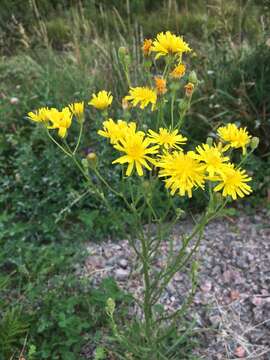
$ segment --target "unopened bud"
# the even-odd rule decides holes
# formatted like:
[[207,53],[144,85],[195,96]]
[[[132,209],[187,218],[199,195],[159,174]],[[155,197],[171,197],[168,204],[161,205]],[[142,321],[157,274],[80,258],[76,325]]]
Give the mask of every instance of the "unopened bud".
[[189,82],[195,85],[199,84],[198,83],[198,79],[195,71],[191,71],[189,75],[189,79],[188,77]]
[[82,165],[84,169],[85,170],[89,171],[88,170],[89,165],[87,159],[86,160],[85,158],[81,160]]
[[97,161],[97,157],[96,153],[92,152],[91,152],[87,154],[87,160],[89,167],[94,168],[96,167]]
[[191,97],[193,93],[194,89],[194,84],[190,82],[186,85],[185,86],[185,93],[187,97]]
[[121,58],[128,54],[128,49],[126,47],[123,46],[119,47],[118,52],[119,59],[120,58]]
[[254,150],[258,147],[259,143],[259,138],[257,137],[252,137],[250,145],[252,149],[253,150]]
[[106,304],[106,311],[109,316],[112,316],[114,314],[115,308],[115,302],[112,298],[108,298]]
[[211,147],[213,144],[213,138],[209,137],[208,137],[206,141],[207,144]]

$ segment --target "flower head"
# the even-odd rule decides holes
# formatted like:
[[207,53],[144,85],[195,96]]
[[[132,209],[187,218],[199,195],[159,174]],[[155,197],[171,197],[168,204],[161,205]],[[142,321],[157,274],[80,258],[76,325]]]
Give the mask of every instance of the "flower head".
[[126,171],[126,175],[130,176],[135,165],[138,175],[141,176],[143,175],[143,167],[149,170],[151,170],[149,163],[154,163],[154,159],[153,159],[148,155],[154,154],[158,152],[158,146],[154,146],[148,147],[151,143],[150,139],[146,138],[142,132],[137,132],[132,134],[128,134],[117,143],[114,148],[126,154],[113,161],[114,164],[117,163],[123,164],[128,162],[128,166]]
[[178,79],[184,76],[186,69],[185,65],[184,64],[180,64],[178,65],[172,70],[170,74],[172,78]]
[[194,88],[194,84],[190,82],[189,83],[185,85],[185,92],[187,97],[189,97],[193,94]]
[[205,176],[204,166],[191,156],[190,157],[190,153],[185,154],[184,152],[175,152],[171,153],[167,153],[163,154],[159,160],[156,165],[161,169],[159,173],[159,177],[166,177],[165,181],[166,187],[170,189],[173,196],[177,191],[180,196],[185,196],[186,192],[190,198],[192,196],[192,192],[194,188],[199,187],[204,188]]
[[136,87],[134,88],[130,88],[129,93],[130,94],[125,97],[126,100],[131,101],[131,102],[133,106],[137,106],[139,104],[140,108],[143,109],[150,103],[152,104],[152,110],[153,112],[157,99],[157,93],[152,89],[148,87]]
[[110,139],[110,144],[115,144],[124,138],[127,134],[136,132],[136,123],[132,122],[128,123],[127,122],[122,120],[117,120],[119,121],[115,122],[111,119],[109,119],[103,122],[103,130],[99,130],[98,133],[99,135]]
[[48,113],[49,109],[47,107],[43,107],[33,112],[29,112],[27,117],[33,121],[38,122],[44,122],[48,121]]
[[247,174],[245,170],[240,169],[236,169],[233,164],[224,164],[220,173],[214,180],[221,182],[214,188],[215,193],[221,190],[224,197],[231,196],[233,200],[236,200],[238,196],[242,198],[246,195],[249,195],[252,191],[251,187],[246,183],[252,180]]
[[155,80],[155,84],[156,90],[158,95],[162,95],[166,93],[167,91],[166,84],[166,80],[161,77],[157,76],[156,76],[154,80]]
[[186,52],[190,52],[191,50],[188,44],[184,41],[182,37],[174,35],[169,30],[165,33],[162,32],[158,34],[151,47],[150,50],[157,53],[156,58],[157,59],[162,56],[165,56],[169,54],[175,54],[179,56]]
[[70,103],[69,108],[73,115],[75,115],[77,117],[78,121],[82,121],[84,116],[84,102],[77,102],[72,104],[71,105]]
[[113,99],[113,97],[110,92],[108,92],[104,90],[100,91],[99,90],[98,94],[93,94],[91,99],[88,104],[100,110],[104,110],[108,108],[111,104]]
[[160,145],[158,146],[162,146],[167,150],[173,148],[180,149],[179,145],[182,145],[186,143],[187,139],[187,138],[178,133],[178,130],[174,130],[172,131],[168,130],[165,128],[159,128],[159,133],[152,131],[154,130],[149,130],[148,132],[148,136],[151,140],[151,142]]
[[195,152],[191,152],[191,156],[194,158],[206,164],[205,165],[206,170],[209,174],[209,176],[212,176],[219,171],[222,167],[224,162],[229,161],[229,157],[225,156],[223,156],[221,148],[216,146],[210,146],[207,144],[202,144],[201,146],[197,146],[196,148],[197,154]]
[[72,120],[72,114],[69,108],[65,107],[60,111],[54,108],[50,109],[48,113],[48,117],[52,124],[53,125],[47,127],[50,129],[58,129],[58,135],[63,138],[66,136],[68,128],[71,126]]
[[148,56],[149,55],[151,51],[150,49],[153,41],[151,40],[153,39],[145,39],[143,44],[142,48],[144,55],[144,56]]
[[251,137],[247,131],[246,132],[246,128],[239,128],[234,124],[230,123],[226,126],[220,127],[217,131],[217,132],[219,136],[223,141],[228,142],[230,147],[235,148],[242,148],[242,151],[244,155],[246,152],[246,146],[250,143],[251,139]]

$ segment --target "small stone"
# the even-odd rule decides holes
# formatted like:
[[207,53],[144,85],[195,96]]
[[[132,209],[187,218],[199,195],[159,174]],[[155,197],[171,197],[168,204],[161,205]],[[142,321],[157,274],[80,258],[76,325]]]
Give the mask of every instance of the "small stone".
[[210,316],[209,319],[212,325],[216,328],[218,328],[221,322],[221,317],[218,315],[212,315],[214,316]]
[[258,306],[262,306],[264,301],[263,301],[262,297],[254,296],[251,301],[253,305]]
[[119,257],[117,256],[112,256],[107,260],[107,264],[111,266],[117,264],[118,262]]
[[120,269],[116,269],[115,274],[116,279],[120,281],[123,281],[127,279],[129,275],[130,272],[127,270],[119,268]]
[[19,99],[16,97],[11,97],[10,100],[10,104],[15,105],[19,103]]
[[242,346],[238,346],[235,351],[234,354],[236,356],[239,358],[244,358],[246,353],[245,350]]
[[212,283],[209,281],[207,281],[203,283],[200,287],[203,292],[207,293],[211,291],[212,287]]
[[128,265],[128,261],[124,258],[122,258],[118,260],[118,264],[121,268],[126,269]]
[[238,300],[240,298],[240,294],[238,290],[231,290],[230,295],[230,299],[233,301]]

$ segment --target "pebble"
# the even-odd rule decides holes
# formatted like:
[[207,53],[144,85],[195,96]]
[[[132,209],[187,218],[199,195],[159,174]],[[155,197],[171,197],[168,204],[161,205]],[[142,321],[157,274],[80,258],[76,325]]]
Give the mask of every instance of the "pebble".
[[128,277],[130,273],[129,270],[127,270],[119,268],[120,269],[116,269],[115,272],[115,276],[117,280],[122,281],[127,280]]
[[128,263],[127,259],[123,258],[122,258],[118,260],[118,264],[121,268],[126,269],[128,265]]

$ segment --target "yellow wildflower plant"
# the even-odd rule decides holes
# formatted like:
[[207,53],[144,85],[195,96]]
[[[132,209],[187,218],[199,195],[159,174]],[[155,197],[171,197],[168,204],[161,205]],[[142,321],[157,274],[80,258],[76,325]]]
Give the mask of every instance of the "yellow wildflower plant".
[[193,93],[194,89],[194,87],[195,87],[193,83],[190,82],[188,83],[184,86],[185,90],[185,93],[187,97],[191,97]]
[[[86,189],[80,198],[86,193],[90,195],[93,202],[109,216],[115,216],[115,204],[121,201],[125,207],[125,214],[127,219],[128,243],[134,251],[143,279],[142,301],[137,301],[143,315],[141,320],[136,320],[140,331],[140,337],[130,352],[131,357],[137,358],[148,349],[146,357],[153,359],[174,357],[176,348],[171,346],[172,351],[166,346],[168,338],[161,339],[160,334],[168,334],[172,324],[179,324],[179,309],[182,315],[182,308],[160,314],[154,311],[168,285],[179,271],[190,269],[191,288],[187,303],[189,303],[197,283],[197,265],[194,257],[202,241],[204,228],[209,221],[221,215],[228,201],[249,195],[252,191],[250,184],[251,178],[244,169],[240,168],[245,163],[247,156],[241,157],[240,165],[232,163],[233,154],[233,150],[240,148],[248,155],[258,146],[259,139],[251,137],[245,128],[239,128],[233,123],[217,129],[218,143],[213,142],[216,135],[195,147],[190,144],[188,153],[181,148],[189,141],[180,131],[191,105],[191,97],[194,90],[200,83],[194,71],[188,71],[186,85],[181,81],[173,81],[183,77],[187,71],[182,61],[182,54],[190,52],[190,47],[182,38],[168,31],[159,33],[154,40],[146,39],[142,47],[143,53],[147,57],[154,53],[157,59],[163,56],[168,56],[159,67],[159,76],[154,76],[151,71],[151,62],[149,58],[145,59],[143,68],[147,86],[132,87],[133,77],[131,54],[127,48],[121,47],[118,52],[119,60],[127,83],[122,86],[128,86],[130,92],[119,103],[119,109],[114,109],[118,117],[122,110],[122,120],[115,120],[106,117],[98,129],[98,135],[108,140],[114,152],[118,152],[112,163],[121,165],[122,169],[116,174],[105,167],[107,151],[99,153],[99,143],[95,142],[95,152],[86,153],[79,150],[84,129],[82,121],[79,132],[72,132],[77,138],[62,141],[49,132],[55,128],[61,138],[65,138],[71,125],[73,116],[83,120],[84,102],[76,102],[61,110],[44,108],[28,113],[28,118],[41,124],[52,142],[70,159],[81,174]],[[195,191],[203,192],[207,203],[205,209],[196,218],[196,223],[191,231],[183,235],[180,249],[174,244],[174,234],[170,230],[179,219],[181,212],[177,206],[178,200],[174,201],[170,196],[192,197]],[[92,96],[88,104],[102,111],[103,118],[107,113],[106,109],[112,104],[113,97],[110,92],[103,90]],[[129,122],[131,106],[144,109],[149,106],[158,113],[140,112],[140,118]],[[168,254],[163,252],[163,266],[156,270],[164,242],[168,242],[169,250]],[[111,302],[107,308],[111,307],[107,313],[112,318],[115,303]],[[135,176],[127,179],[127,186],[123,186],[124,174],[128,177]],[[160,189],[160,180],[165,184],[165,189]],[[129,341],[123,332],[122,340]],[[91,121],[91,126],[95,127],[96,123]]]
[[49,114],[48,115],[49,119],[52,123],[53,124],[47,127],[50,129],[58,129],[58,135],[62,138],[66,137],[67,133],[67,131],[71,125],[72,121],[72,114],[69,108],[67,107],[66,107],[61,110],[63,111],[58,111],[57,109],[53,108],[49,110]]
[[118,143],[114,145],[114,148],[121,152],[126,154],[117,159],[113,161],[113,165],[117,163],[122,164],[129,163],[126,171],[126,175],[130,176],[135,165],[137,174],[140,176],[143,176],[143,167],[149,170],[151,170],[149,163],[155,164],[155,160],[149,156],[157,153],[159,146],[148,146],[151,144],[151,140],[149,138],[145,138],[145,135],[141,132],[137,132],[133,134],[128,134],[124,138],[120,139]]
[[238,128],[235,124],[231,123],[228,124],[228,125],[218,128],[217,132],[219,136],[224,142],[228,143],[229,146],[233,148],[242,148],[243,155],[244,154],[246,154],[246,148],[249,143],[250,143],[251,139],[251,137],[247,131],[246,128]]
[[84,102],[77,102],[72,104],[71,105],[70,103],[69,108],[73,115],[75,115],[77,117],[78,121],[83,121],[84,115]]
[[99,135],[109,139],[111,144],[115,144],[119,142],[121,140],[128,134],[135,134],[136,130],[136,124],[135,122],[131,122],[127,123],[126,121],[121,120],[117,120],[117,122],[110,118],[110,119],[104,121],[103,124],[103,130],[98,130]]
[[245,170],[239,168],[235,168],[234,164],[229,163],[223,166],[220,170],[220,174],[214,180],[221,182],[214,188],[215,193],[222,190],[222,195],[225,197],[230,196],[234,201],[238,197],[242,198],[246,195],[249,195],[252,191],[251,187],[246,183],[251,181],[253,179],[248,176]]
[[165,128],[159,128],[159,132],[158,133],[150,129],[148,132],[148,136],[151,140],[153,144],[154,143],[160,146],[165,148],[166,150],[174,148],[175,149],[180,149],[179,145],[183,145],[187,142],[187,138],[180,134],[179,134],[177,129],[172,131]]
[[196,147],[196,149],[197,153],[193,152],[191,152],[191,156],[195,159],[204,163],[205,163],[205,168],[209,175],[211,177],[221,169],[224,163],[230,160],[228,156],[224,156],[220,147],[221,146],[210,146],[207,144],[203,144],[201,145]]
[[151,50],[150,50],[152,45],[152,41],[153,43],[152,39],[145,39],[143,44],[142,48],[144,55],[144,56],[148,56],[150,54]]
[[48,113],[49,109],[47,107],[43,107],[33,112],[29,112],[28,114],[28,118],[35,122],[44,122],[48,121]]
[[155,58],[157,59],[162,56],[171,55],[178,55],[178,56],[191,51],[191,49],[188,44],[188,43],[185,42],[181,36],[177,36],[173,34],[169,31],[166,31],[166,33],[162,32],[158,34],[156,38],[153,42],[153,44],[150,49],[152,53],[153,52],[157,53],[156,57]]
[[104,110],[108,108],[111,104],[113,100],[113,97],[110,92],[108,92],[104,90],[101,91],[100,90],[97,94],[93,94],[91,99],[88,104],[94,107],[99,110]]
[[172,78],[179,79],[184,76],[186,71],[186,67],[183,63],[179,64],[171,71],[170,75]]
[[204,190],[205,177],[205,167],[197,160],[192,157],[190,153],[179,152],[175,152],[171,153],[167,152],[161,156],[159,160],[156,165],[161,169],[159,172],[159,177],[166,177],[165,182],[166,187],[170,189],[173,196],[177,192],[180,196],[184,196],[187,192],[188,197],[192,197],[192,192],[195,188],[199,187]]
[[164,78],[157,76],[154,78],[155,82],[155,87],[158,95],[163,95],[167,92],[166,81]]
[[126,100],[131,102],[132,106],[134,107],[138,105],[142,109],[144,109],[148,104],[152,104],[151,110],[154,111],[157,100],[157,95],[156,91],[148,87],[131,87],[129,91],[129,96],[128,94],[125,98]]

